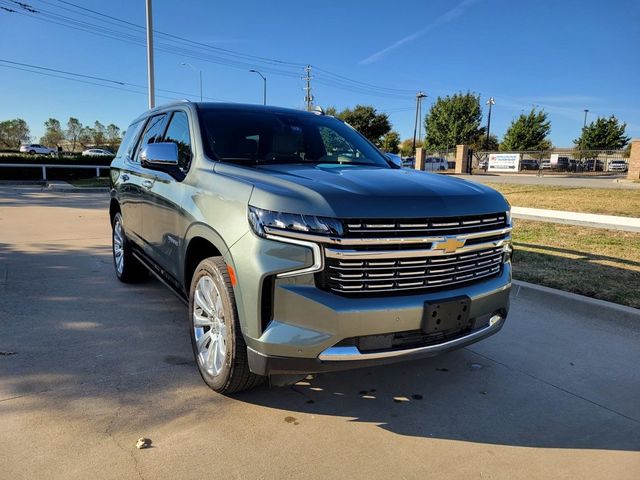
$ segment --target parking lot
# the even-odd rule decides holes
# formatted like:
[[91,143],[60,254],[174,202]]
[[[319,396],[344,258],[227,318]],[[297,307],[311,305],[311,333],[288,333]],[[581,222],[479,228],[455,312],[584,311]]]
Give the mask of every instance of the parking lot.
[[[291,388],[263,388],[231,397],[218,396],[203,384],[193,363],[183,305],[155,279],[136,286],[119,284],[112,270],[106,194],[102,193],[51,193],[36,188],[0,187],[0,478],[135,478],[487,478],[492,479],[573,478],[638,479],[640,470],[640,314],[515,286],[509,318],[502,332],[482,342],[444,356],[411,363],[315,376]],[[136,450],[135,441],[144,435],[154,441],[150,449]]]

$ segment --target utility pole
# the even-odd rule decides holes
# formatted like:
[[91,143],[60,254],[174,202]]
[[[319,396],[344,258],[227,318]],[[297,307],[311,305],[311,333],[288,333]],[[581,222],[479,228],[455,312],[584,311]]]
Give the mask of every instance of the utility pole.
[[587,115],[589,111],[588,109],[584,109],[584,115],[583,130],[586,127]]
[[307,111],[311,111],[311,106],[313,101],[313,97],[311,91],[311,70],[312,68],[310,64],[305,67],[306,77],[303,78],[306,80],[306,86],[304,89],[306,92],[305,98],[306,106]]
[[427,97],[425,96],[428,96],[423,92],[421,91],[416,94],[416,112],[414,125],[413,142],[413,149],[415,153],[416,143],[416,136],[418,124],[418,118],[420,114],[421,110],[421,107],[422,99]]
[[495,103],[494,97],[490,97],[490,98],[486,103],[489,107],[487,126],[487,133],[485,143],[485,149],[488,150],[489,141],[490,135],[490,127],[491,117],[492,107]]
[[147,58],[148,80],[148,97],[149,109],[155,108],[155,97],[154,74],[153,40],[152,10],[152,0],[146,0],[146,13],[147,47]]

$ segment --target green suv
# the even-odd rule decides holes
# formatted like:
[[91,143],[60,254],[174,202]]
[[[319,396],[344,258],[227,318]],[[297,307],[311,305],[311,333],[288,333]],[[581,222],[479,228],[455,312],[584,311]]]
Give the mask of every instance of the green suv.
[[308,373],[338,370],[430,356],[475,342],[500,330],[507,316],[511,283],[511,222],[509,205],[501,195],[490,188],[451,177],[399,168],[349,125],[328,115],[273,107],[182,102],[149,110],[130,125],[112,164],[110,216],[113,229],[113,254],[116,276],[125,283],[141,280],[151,271],[188,306],[189,327],[195,360],[203,380],[215,391],[229,393],[253,387],[268,377],[282,385]]

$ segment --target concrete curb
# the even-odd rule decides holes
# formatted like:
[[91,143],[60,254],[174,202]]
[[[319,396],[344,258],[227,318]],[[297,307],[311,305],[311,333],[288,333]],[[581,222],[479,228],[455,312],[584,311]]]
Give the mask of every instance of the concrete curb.
[[586,213],[533,208],[512,206],[512,218],[519,219],[584,226],[594,228],[611,229],[632,232],[640,232],[640,218]]
[[50,192],[65,193],[108,193],[109,189],[105,187],[78,187],[66,188],[50,187],[45,190]]
[[554,297],[554,302],[574,311],[579,311],[590,316],[601,316],[604,318],[610,317],[614,315],[618,318],[624,319],[632,321],[636,324],[640,319],[640,309],[635,308],[589,297],[523,281],[513,280],[513,284],[512,295],[516,298],[525,298],[531,300],[536,300],[548,306],[549,295]]

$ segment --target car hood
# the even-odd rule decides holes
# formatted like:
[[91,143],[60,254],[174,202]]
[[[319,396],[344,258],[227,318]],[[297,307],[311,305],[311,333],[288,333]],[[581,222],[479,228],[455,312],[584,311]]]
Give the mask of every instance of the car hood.
[[407,169],[391,169],[375,167],[320,164],[316,165],[305,165],[291,164],[248,167],[220,163],[215,166],[218,173],[251,182],[254,187],[250,201],[251,205],[268,210],[343,218],[406,218],[430,216],[456,216],[499,212],[510,208],[501,194],[486,186],[441,174],[434,174]]

